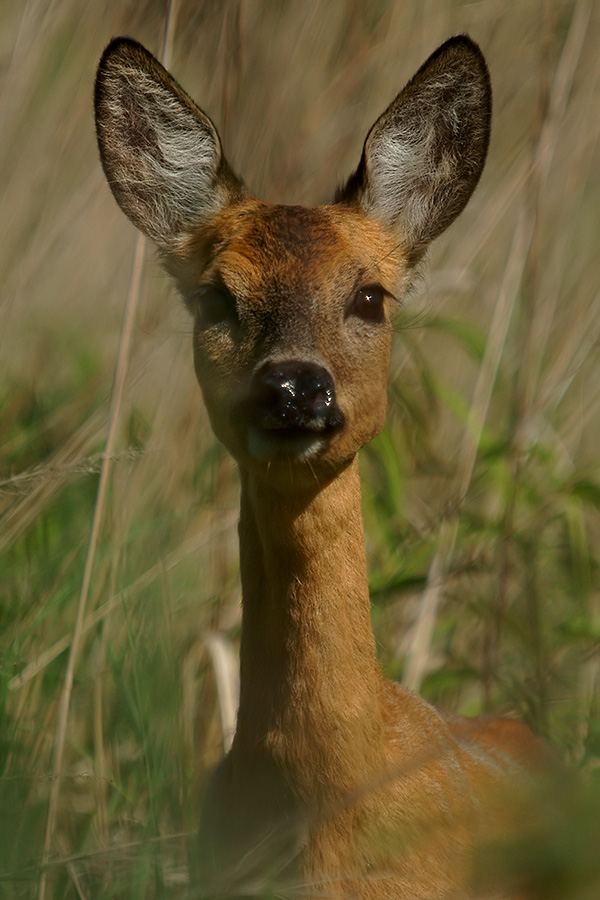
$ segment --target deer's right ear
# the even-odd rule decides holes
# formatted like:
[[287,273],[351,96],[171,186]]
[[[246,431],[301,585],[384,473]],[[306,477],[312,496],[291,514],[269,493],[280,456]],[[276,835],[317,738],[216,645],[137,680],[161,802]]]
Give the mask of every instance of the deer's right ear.
[[176,249],[180,237],[231,201],[243,195],[243,186],[230,169],[223,155],[219,136],[214,125],[156,59],[140,44],[128,38],[117,38],[108,45],[99,63],[95,88],[95,110],[97,137],[102,164],[111,189],[119,205],[135,225],[167,253]]
[[413,260],[417,260],[429,243],[445,229],[464,208],[480,177],[488,150],[491,116],[491,91],[489,73],[482,53],[471,39],[464,35],[451,38],[438,48],[375,123],[367,135],[358,169],[336,196],[338,202],[358,206],[386,226],[397,230]]

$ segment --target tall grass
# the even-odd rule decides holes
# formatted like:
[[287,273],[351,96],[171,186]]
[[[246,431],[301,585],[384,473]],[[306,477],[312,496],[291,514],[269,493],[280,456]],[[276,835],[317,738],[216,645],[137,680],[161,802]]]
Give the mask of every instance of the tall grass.
[[[369,125],[433,48],[452,33],[469,32],[481,45],[491,65],[495,104],[492,145],[485,175],[466,211],[432,250],[430,273],[397,321],[387,430],[363,452],[364,497],[376,635],[384,668],[448,710],[474,714],[487,709],[521,716],[552,742],[593,788],[600,756],[600,600],[598,580],[600,480],[599,301],[598,144],[599,12],[592,0],[378,2],[241,0],[224,4],[179,0],[174,24],[171,70],[219,125],[230,161],[257,194],[270,202],[324,202],[356,163]],[[186,836],[195,828],[198,790],[223,748],[211,633],[237,642],[239,623],[236,535],[237,486],[234,466],[211,434],[192,371],[189,321],[150,253],[142,273],[124,392],[70,697],[61,766],[55,772],[57,723],[82,586],[109,418],[111,388],[136,237],[111,197],[97,161],[90,105],[94,68],[103,46],[117,33],[129,33],[160,54],[167,3],[78,4],[75,0],[3,0],[0,36],[2,125],[0,367],[0,897],[36,897],[42,867],[47,873],[47,897],[145,897],[180,891],[186,882]],[[548,837],[568,897],[592,899],[600,893],[597,861],[581,849],[593,839],[584,804],[571,801],[583,824],[571,843]],[[44,862],[49,799],[53,783],[58,805]]]

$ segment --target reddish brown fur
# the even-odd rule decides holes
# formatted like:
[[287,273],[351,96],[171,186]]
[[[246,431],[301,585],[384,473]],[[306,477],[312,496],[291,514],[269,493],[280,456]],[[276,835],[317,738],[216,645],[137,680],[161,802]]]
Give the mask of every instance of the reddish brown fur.
[[[388,323],[371,339],[379,344],[379,349],[365,358],[360,329],[354,336],[343,332],[343,310],[359,278],[362,284],[378,282],[392,295],[401,295],[409,276],[401,241],[359,211],[332,206],[309,209],[302,207],[271,207],[252,199],[226,208],[199,232],[192,234],[169,264],[184,296],[190,296],[191,290],[220,278],[235,296],[243,299],[247,339],[238,345],[225,339],[211,344],[201,340],[202,328],[196,328],[195,351],[196,369],[207,402],[214,430],[239,461],[240,456],[253,465],[220,411],[231,404],[240,370],[251,371],[263,358],[293,358],[297,355],[321,360],[333,371],[341,402],[348,395],[347,413],[353,425],[334,439],[326,454],[329,462],[346,461],[381,429],[385,418],[386,384],[391,330],[389,319],[396,302],[388,298]],[[367,394],[364,390],[365,383],[382,384],[382,391]],[[267,336],[260,335],[266,323]]]
[[[152,57],[136,43],[121,38],[107,48],[99,68],[96,103],[101,159],[117,200],[134,222],[155,240],[193,315],[195,367],[215,432],[237,460],[241,476],[240,563],[243,593],[240,706],[233,747],[211,780],[203,812],[198,868],[203,890],[222,896],[258,890],[270,873],[296,881],[305,896],[386,900],[465,900],[473,897],[476,847],[511,834],[531,807],[531,773],[543,768],[547,754],[523,725],[500,719],[443,718],[430,704],[381,675],[371,625],[357,458],[358,450],[384,426],[393,307],[406,289],[424,246],[460,212],[478,181],[487,150],[490,110],[489,80],[481,52],[465,37],[451,39],[435,53],[369,132],[360,166],[334,205],[315,208],[268,206],[250,197],[224,161],[216,129]],[[311,383],[310,404],[300,388]]]
[[[514,798],[526,789],[528,761],[535,769],[544,753],[526,727],[508,720],[454,718],[447,723],[423,700],[381,677],[371,630],[356,450],[380,429],[384,419],[390,328],[385,324],[366,358],[361,340],[335,337],[340,298],[349,293],[357,272],[395,292],[408,270],[398,238],[357,212],[327,207],[311,210],[268,206],[250,201],[222,212],[186,249],[188,259],[198,259],[197,243],[210,234],[210,262],[198,280],[220,277],[242,302],[241,315],[269,313],[270,346],[258,339],[239,345],[213,345],[199,325],[195,339],[197,370],[215,430],[238,459],[242,475],[241,570],[244,598],[241,658],[241,697],[235,741],[210,801],[211,815],[222,815],[228,844],[232,820],[250,808],[254,817],[262,802],[269,816],[299,825],[298,841],[306,841],[301,879],[335,896],[375,898],[466,897],[477,842],[505,836],[524,813]],[[333,374],[348,425],[305,470],[274,459],[268,468],[249,457],[226,411],[260,361],[268,357],[318,357]],[[288,807],[280,811],[281,773],[292,794]],[[261,783],[261,798],[244,799],[249,783]]]

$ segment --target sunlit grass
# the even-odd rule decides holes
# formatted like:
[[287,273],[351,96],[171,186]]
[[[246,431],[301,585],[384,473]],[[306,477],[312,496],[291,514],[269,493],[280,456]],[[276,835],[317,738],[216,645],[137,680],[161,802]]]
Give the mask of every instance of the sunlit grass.
[[[433,249],[429,271],[397,323],[387,430],[363,453],[364,503],[376,635],[384,670],[401,680],[416,657],[422,693],[448,710],[471,714],[490,709],[523,717],[579,771],[596,803],[600,732],[599,464],[598,316],[598,10],[592,2],[522,3],[282,3],[264,1],[232,5],[178,4],[171,69],[220,127],[228,156],[253,190],[266,200],[309,203],[327,200],[356,163],[367,128],[433,48],[450,34],[467,31],[480,43],[490,63],[495,95],[493,142],[485,175],[465,213]],[[36,896],[47,816],[59,702],[75,621],[107,427],[111,388],[135,238],[104,183],[94,141],[90,94],[98,56],[112,35],[128,32],[159,53],[166,10],[155,4],[7,3],[0,31],[2,127],[0,365],[0,895],[11,899]],[[126,385],[69,714],[48,886],[51,897],[149,897],[181,890],[187,876],[186,835],[195,831],[202,778],[222,753],[217,687],[204,635],[219,629],[234,645],[239,635],[235,468],[211,434],[192,371],[190,328],[185,312],[149,252],[143,274]],[[592,900],[599,894],[593,811],[574,791],[566,813],[570,838],[559,839],[561,819],[549,824],[548,851],[526,857],[541,886],[552,882],[557,897]],[[424,591],[444,533],[453,539],[430,630],[419,628]]]

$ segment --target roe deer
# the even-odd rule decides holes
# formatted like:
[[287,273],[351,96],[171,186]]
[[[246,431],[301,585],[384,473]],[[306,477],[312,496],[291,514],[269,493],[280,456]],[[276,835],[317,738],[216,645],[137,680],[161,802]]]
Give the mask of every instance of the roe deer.
[[460,214],[480,178],[488,147],[491,111],[490,75],[478,46],[460,35],[438,48],[368,132],[358,168],[330,205],[313,208],[265,204],[253,198],[226,162],[215,126],[149,52],[131,39],[118,38],[107,47],[99,66],[94,99],[101,161],[114,196],[126,215],[154,242],[194,318],[193,342],[196,371],[215,433],[236,459],[241,477],[240,558],[243,598],[240,701],[234,745],[212,778],[202,817],[200,872],[212,895],[255,892],[268,871],[295,879],[302,896],[436,900],[473,897],[475,845],[510,828],[519,815],[512,803],[546,754],[525,726],[507,719],[443,717],[423,699],[384,678],[378,666],[370,617],[357,453],[384,426],[392,315],[429,243]]

